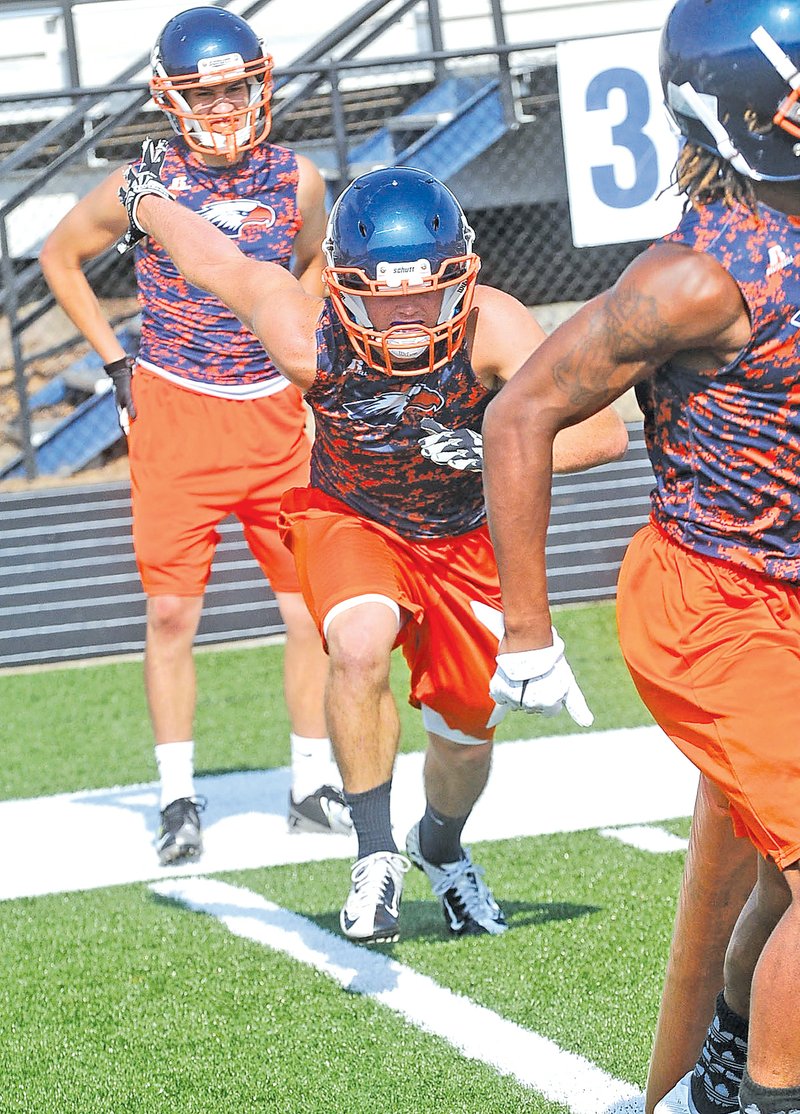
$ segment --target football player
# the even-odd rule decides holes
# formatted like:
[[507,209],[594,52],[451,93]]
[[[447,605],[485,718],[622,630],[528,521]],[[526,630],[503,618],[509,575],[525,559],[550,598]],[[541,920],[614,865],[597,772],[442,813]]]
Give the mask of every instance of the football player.
[[[684,139],[675,177],[688,202],[678,228],[631,264],[612,288],[591,301],[535,351],[511,383],[489,406],[484,427],[487,501],[503,591],[507,627],[491,689],[497,701],[536,712],[567,700],[573,683],[559,642],[551,632],[544,553],[553,440],[562,427],[586,418],[635,384],[655,479],[650,523],[630,542],[617,589],[621,648],[641,696],[659,724],[702,773],[697,852],[704,859],[703,816],[724,807],[726,822],[758,851],[757,882],[730,936],[714,1015],[695,1067],[656,1107],[658,1114],[781,1114],[800,1109],[800,709],[793,684],[800,679],[800,402],[798,391],[800,274],[800,3],[796,0],[676,0],[660,38],[660,71],[666,105]],[[701,910],[705,904],[713,951],[743,894],[737,881],[719,933],[708,899],[720,890],[715,881],[704,891],[709,869],[696,870],[697,853],[690,861],[686,886],[696,938],[704,950]],[[751,859],[738,855],[747,884]],[[720,826],[712,821],[711,858]]]
[[[294,555],[307,604],[325,641],[330,661],[326,703],[329,727],[358,839],[358,854],[339,924],[353,941],[397,940],[403,877],[411,862],[427,875],[451,933],[499,935],[507,929],[507,920],[460,836],[487,779],[498,711],[487,690],[503,621],[496,569],[484,517],[480,426],[485,407],[543,333],[528,310],[510,295],[476,282],[480,264],[466,217],[451,191],[428,172],[403,166],[377,170],[354,180],[333,206],[325,242],[327,299],[310,295],[282,268],[248,259],[215,229],[170,200],[159,169],[160,155],[153,147],[140,175],[130,172],[125,197],[133,228],[158,240],[190,283],[214,291],[260,337],[279,370],[302,390],[316,420],[310,485],[290,489],[282,501],[281,531]],[[410,702],[421,710],[429,742],[424,764],[425,813],[408,834],[404,856],[394,840],[389,796],[400,725],[389,684],[390,654],[400,646],[411,672]],[[628,441],[624,424],[612,409],[561,435],[554,449],[559,470],[581,469],[622,455]],[[574,713],[586,725],[592,716],[578,693]]]
[[[102,358],[114,385],[121,422],[128,435],[132,488],[134,549],[147,601],[145,681],[161,787],[161,823],[156,846],[162,864],[171,865],[200,855],[203,846],[194,781],[195,677],[193,647],[221,521],[232,513],[240,519],[249,548],[271,583],[286,630],[284,689],[291,730],[292,782],[287,816],[291,831],[349,832],[351,827],[327,735],[323,703],[326,663],[319,636],[304,604],[293,564],[277,533],[278,503],[285,488],[307,480],[310,448],[301,394],[268,359],[259,340],[214,296],[186,283],[155,239],[138,243],[134,262],[143,319],[138,359],[127,358],[81,268],[125,233],[129,221],[117,194],[124,180],[122,167],[84,197],[50,234],[40,254],[43,271],[59,303]],[[323,180],[311,161],[269,141],[272,61],[254,30],[240,16],[216,7],[194,7],[168,20],[152,53],[152,95],[176,132],[164,156],[163,179],[175,200],[214,225],[251,258],[269,260],[294,273],[311,294],[321,293],[322,241],[326,217]]]

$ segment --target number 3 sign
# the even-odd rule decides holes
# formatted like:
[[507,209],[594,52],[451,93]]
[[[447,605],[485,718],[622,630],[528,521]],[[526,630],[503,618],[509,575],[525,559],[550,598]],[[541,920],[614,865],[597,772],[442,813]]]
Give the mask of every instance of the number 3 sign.
[[560,43],[557,48],[559,91],[573,239],[576,247],[654,239],[671,230],[678,222],[683,201],[668,183],[678,152],[678,140],[671,128],[665,111],[658,71],[658,31]]

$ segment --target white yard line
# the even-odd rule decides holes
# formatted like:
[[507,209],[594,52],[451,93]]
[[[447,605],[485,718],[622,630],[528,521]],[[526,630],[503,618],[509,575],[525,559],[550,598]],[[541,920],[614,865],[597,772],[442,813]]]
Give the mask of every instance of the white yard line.
[[[197,791],[209,799],[204,821],[205,852],[197,864],[166,870],[158,866],[152,840],[158,817],[158,792],[156,783],[0,803],[0,845],[16,849],[6,857],[0,880],[0,900],[150,880],[154,892],[218,918],[231,931],[322,970],[347,989],[379,1001],[420,1028],[442,1037],[466,1056],[488,1064],[576,1114],[642,1114],[644,1098],[631,1086],[539,1035],[526,1030],[379,953],[350,943],[251,892],[200,875],[276,864],[355,858],[355,838],[289,834],[285,826],[290,770],[282,769],[197,778]],[[651,727],[526,740],[496,746],[491,779],[464,832],[468,842],[599,828],[614,838],[659,839],[646,825],[692,812],[698,773],[656,727]],[[399,757],[392,792],[393,819],[400,841],[423,809],[421,753]],[[661,841],[649,850],[674,850]]]
[[623,828],[605,828],[600,830],[599,834],[607,838],[611,838],[637,849],[657,854],[686,851],[688,847],[688,840],[679,837],[663,828],[638,825]]
[[272,903],[257,893],[207,878],[165,880],[150,887],[155,893],[218,919],[233,934],[285,954],[328,975],[348,991],[364,995],[386,1006],[420,1029],[443,1038],[466,1057],[487,1064],[548,1099],[566,1105],[573,1114],[639,1114],[643,1109],[643,1097],[634,1086],[611,1076],[581,1056],[565,1051],[549,1039],[529,1031],[376,951],[355,945]]
[[[199,862],[170,870],[159,867],[152,841],[158,822],[158,793],[156,783],[0,803],[0,846],[14,849],[14,856],[6,855],[0,877],[0,900],[104,887],[111,885],[282,864],[356,857],[354,837],[289,834],[285,825],[290,773],[282,769],[197,778],[196,789],[209,800],[203,819],[205,850]],[[648,824],[692,813],[698,773],[656,727],[646,727],[503,743],[496,746],[490,782],[464,830],[467,842],[599,828]],[[400,842],[424,809],[421,753],[399,756],[392,793],[393,819]]]

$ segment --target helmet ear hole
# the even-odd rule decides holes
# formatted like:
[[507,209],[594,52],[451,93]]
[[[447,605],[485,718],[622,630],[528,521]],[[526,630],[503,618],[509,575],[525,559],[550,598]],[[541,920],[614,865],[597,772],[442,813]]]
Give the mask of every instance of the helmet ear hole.
[[750,133],[760,135],[767,135],[773,130],[775,126],[771,118],[765,118],[752,109],[747,109],[744,114],[744,121],[747,128]]

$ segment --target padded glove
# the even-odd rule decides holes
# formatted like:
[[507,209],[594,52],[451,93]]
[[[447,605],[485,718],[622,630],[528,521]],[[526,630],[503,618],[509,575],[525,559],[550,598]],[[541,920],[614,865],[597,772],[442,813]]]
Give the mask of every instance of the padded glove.
[[124,172],[125,185],[119,189],[119,197],[126,209],[129,221],[129,228],[117,245],[117,250],[122,254],[146,236],[146,232],[137,224],[136,214],[139,202],[143,196],[150,194],[162,197],[168,200],[175,199],[160,179],[160,173],[168,147],[167,140],[154,141],[148,137],[143,143],[141,156],[138,165],[129,165]]
[[119,423],[122,430],[127,437],[130,430],[130,422],[136,418],[136,412],[132,397],[131,382],[135,360],[130,356],[126,356],[103,365],[105,372],[112,380]]
[[553,646],[530,651],[497,654],[497,669],[490,682],[490,694],[497,704],[506,705],[534,714],[554,716],[564,707],[579,726],[588,727],[593,723],[594,718],[564,656],[564,643],[552,627]]

